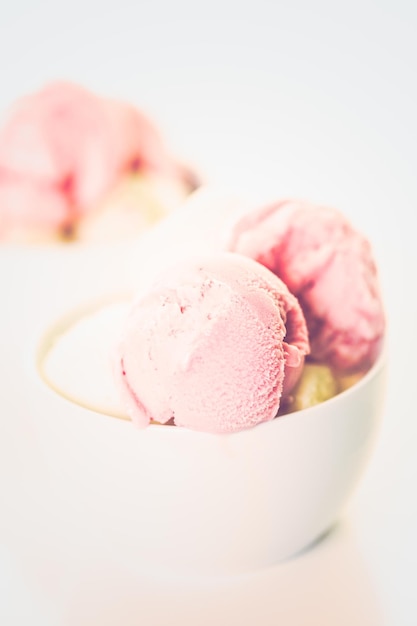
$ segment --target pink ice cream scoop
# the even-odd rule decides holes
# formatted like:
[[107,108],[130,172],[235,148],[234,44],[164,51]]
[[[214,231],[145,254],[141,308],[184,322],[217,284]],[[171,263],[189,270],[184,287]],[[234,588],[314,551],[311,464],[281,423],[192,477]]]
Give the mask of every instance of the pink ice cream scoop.
[[248,428],[272,419],[277,415],[282,394],[288,393],[300,374],[309,346],[305,321],[297,300],[288,290],[284,283],[263,266],[248,258],[233,253],[221,253],[180,264],[161,276],[152,289],[135,302],[128,317],[117,353],[115,370],[129,414],[138,427],[146,427],[152,420],[212,433],[229,433]]
[[270,269],[285,282],[291,292],[297,296],[306,318],[311,346],[311,358],[345,371],[367,368],[373,363],[380,349],[385,324],[383,307],[379,289],[377,271],[369,242],[355,230],[346,218],[335,209],[295,200],[286,200],[257,210],[244,217],[235,225],[230,243],[230,249],[255,259]]
[[158,133],[150,121],[133,106],[101,97],[76,84],[57,82],[48,85],[40,91],[22,98],[12,107],[0,128],[0,239],[6,236],[8,232],[25,226],[53,231],[70,229],[72,222],[96,204],[112,188],[120,175],[130,170],[144,169],[168,175],[181,175],[179,168],[169,156]]

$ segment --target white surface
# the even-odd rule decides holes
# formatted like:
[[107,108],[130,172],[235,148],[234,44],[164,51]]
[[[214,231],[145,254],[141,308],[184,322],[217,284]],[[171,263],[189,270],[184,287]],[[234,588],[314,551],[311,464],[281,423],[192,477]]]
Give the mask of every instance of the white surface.
[[[0,423],[0,468],[4,512],[1,517],[0,618],[5,625],[104,626],[125,623],[134,615],[139,624],[249,624],[300,626],[344,626],[414,626],[417,620],[414,579],[417,562],[417,509],[413,493],[417,477],[414,354],[417,346],[415,272],[417,265],[414,222],[417,197],[415,181],[416,109],[416,5],[410,1],[331,3],[326,1],[290,3],[216,1],[203,5],[185,0],[169,4],[167,0],[145,3],[117,2],[104,12],[102,3],[76,1],[65,7],[42,0],[20,0],[3,7],[0,23],[0,57],[3,63],[0,105],[5,106],[17,95],[52,77],[70,77],[100,90],[136,100],[156,116],[173,144],[188,158],[195,160],[211,179],[254,187],[260,182],[280,194],[294,194],[337,205],[371,236],[380,265],[390,324],[390,364],[387,405],[377,448],[344,522],[325,541],[302,557],[243,579],[191,585],[135,580],[122,571],[119,585],[103,561],[102,576],[92,579],[90,566],[72,545],[57,544],[55,552],[44,553],[37,537],[45,530],[41,520],[50,503],[41,498],[42,472],[34,442],[31,421],[37,412],[24,382],[28,355],[23,339],[32,338],[44,319],[66,311],[70,298],[67,266],[49,268],[55,279],[47,278],[48,265],[0,258],[1,310],[2,419]],[[74,285],[74,306],[90,293],[104,291],[107,274],[96,273],[93,282]],[[44,309],[45,293],[53,292],[51,300]],[[44,282],[36,284],[40,265]]]

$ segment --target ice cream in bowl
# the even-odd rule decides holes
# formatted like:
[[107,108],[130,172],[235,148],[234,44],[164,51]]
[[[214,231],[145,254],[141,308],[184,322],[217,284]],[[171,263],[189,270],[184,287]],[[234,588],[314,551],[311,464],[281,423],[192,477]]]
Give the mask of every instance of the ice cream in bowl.
[[154,122],[133,104],[96,93],[80,85],[66,81],[49,82],[38,90],[17,99],[4,113],[0,126],[0,243],[41,243],[106,242],[133,236],[161,218],[183,201],[193,187],[192,172],[170,153],[165,141]]
[[98,296],[104,289],[122,289],[122,271],[128,251],[145,232],[180,206],[197,184],[194,172],[170,147],[168,139],[155,122],[131,102],[97,93],[81,85],[66,81],[54,81],[16,99],[3,113],[0,123],[0,266],[13,268],[13,281],[9,279],[7,284],[13,295],[17,288],[25,291],[27,301],[32,301],[31,318],[39,314],[39,323],[51,310],[58,314],[90,297]]
[[[293,201],[268,208],[267,236],[275,229],[274,243],[263,259],[240,247],[242,233],[263,225],[265,210],[241,214],[216,250],[214,244],[208,253],[165,257],[165,267],[132,296],[94,303],[59,320],[44,336],[38,351],[37,370],[44,384],[38,387],[50,409],[37,420],[40,447],[50,471],[51,487],[70,512],[80,510],[79,501],[89,503],[78,523],[82,537],[93,537],[99,528],[99,539],[133,567],[156,573],[220,575],[245,572],[272,565],[301,553],[326,533],[341,516],[369,459],[383,407],[385,371],[384,340],[385,322],[376,269],[369,244],[338,212]],[[286,272],[277,263],[268,267],[265,259],[281,259]],[[344,293],[342,311],[337,304],[340,293]],[[285,245],[279,242],[285,226]]]

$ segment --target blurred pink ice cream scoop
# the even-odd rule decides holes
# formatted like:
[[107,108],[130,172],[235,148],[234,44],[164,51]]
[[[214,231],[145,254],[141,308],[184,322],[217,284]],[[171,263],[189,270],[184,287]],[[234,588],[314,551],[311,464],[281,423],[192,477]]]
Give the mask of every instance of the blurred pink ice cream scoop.
[[373,363],[381,347],[385,324],[383,307],[379,290],[377,271],[369,242],[357,232],[343,215],[333,208],[313,205],[303,201],[285,200],[252,212],[238,221],[234,227],[229,249],[248,256],[263,264],[283,280],[290,290],[298,298],[307,322],[311,347],[311,358],[343,371],[365,369]]
[[227,433],[249,428],[259,423],[273,419],[277,414],[282,396],[288,393],[299,378],[309,346],[305,321],[297,300],[282,282],[263,266],[243,256],[230,253],[222,253],[178,265],[162,275],[152,288],[135,302],[127,319],[116,358],[116,373],[129,414],[138,426],[143,427],[154,421],[182,426],[211,433]]
[[130,171],[146,171],[174,177],[184,174],[167,152],[161,138],[151,122],[140,112],[128,104],[101,97],[80,86],[64,82],[50,83],[40,91],[22,98],[12,107],[0,128],[0,240],[20,231],[31,230],[54,234],[65,234],[72,230],[74,222],[100,202],[116,183],[121,175]]

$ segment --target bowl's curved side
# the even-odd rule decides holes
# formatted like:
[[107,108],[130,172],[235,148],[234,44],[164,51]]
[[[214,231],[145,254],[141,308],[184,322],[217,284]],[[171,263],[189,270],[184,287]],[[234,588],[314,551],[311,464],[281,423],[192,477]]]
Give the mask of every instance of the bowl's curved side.
[[[277,530],[275,538],[270,540],[273,548],[264,546],[264,560],[279,561],[290,557],[304,549],[326,531],[338,519],[354,490],[367,464],[375,442],[383,406],[386,369],[382,361],[366,379],[346,392],[310,409],[281,418],[280,428],[270,434],[268,441],[268,452],[264,455],[265,464],[269,464],[270,472],[264,471],[265,488],[272,493],[275,487],[276,498],[271,506],[271,519]],[[277,479],[272,478],[271,471],[281,473]],[[281,458],[274,463],[277,454]]]

